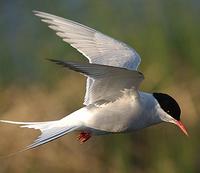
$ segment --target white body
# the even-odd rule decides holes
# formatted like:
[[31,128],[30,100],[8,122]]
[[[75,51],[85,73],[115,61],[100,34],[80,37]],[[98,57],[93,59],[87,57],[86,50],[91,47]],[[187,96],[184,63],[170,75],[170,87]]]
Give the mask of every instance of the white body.
[[73,125],[80,127],[76,130],[86,131],[90,132],[95,135],[98,135],[110,133],[116,133],[129,132],[141,129],[160,122],[162,121],[158,115],[156,107],[157,103],[151,94],[140,92],[139,97],[135,97],[130,90],[129,92],[125,92],[123,96],[114,102],[109,103],[98,106],[93,105],[84,107],[61,119],[59,124],[63,124],[65,127],[70,121]]
[[23,127],[37,129],[39,129],[42,133],[33,143],[25,148],[25,150],[29,149],[34,148],[48,142],[58,138],[70,132],[77,131],[86,132],[92,135],[102,135],[110,133],[122,133],[135,131],[163,121],[168,121],[172,120],[173,124],[173,119],[169,116],[162,110],[157,102],[151,94],[140,92],[136,94],[134,90],[127,90],[123,92],[123,95],[113,102],[106,103],[99,105],[95,104],[86,106],[74,112],[59,120],[54,121],[40,122],[19,122],[3,120],[0,120],[2,122],[14,124],[19,124]]
[[[50,28],[56,31],[56,34],[89,59],[89,63],[69,62],[71,61],[66,62],[58,60],[49,60],[55,63],[79,72],[87,76],[86,92],[84,102],[85,107],[84,107],[57,121],[41,122],[20,122],[0,120],[2,122],[14,124],[19,124],[23,127],[38,129],[41,131],[41,135],[30,145],[26,149],[34,148],[38,146],[53,140],[73,131],[85,131],[93,135],[100,135],[110,133],[119,133],[135,131],[164,121],[174,123],[178,123],[172,117],[162,110],[157,101],[152,94],[145,93],[139,91],[139,86],[144,78],[143,74],[137,71],[139,65],[141,60],[136,51],[125,44],[84,25],[57,16],[42,12],[34,11],[35,15],[41,17],[43,22],[48,23]],[[182,126],[182,129],[186,131]]]

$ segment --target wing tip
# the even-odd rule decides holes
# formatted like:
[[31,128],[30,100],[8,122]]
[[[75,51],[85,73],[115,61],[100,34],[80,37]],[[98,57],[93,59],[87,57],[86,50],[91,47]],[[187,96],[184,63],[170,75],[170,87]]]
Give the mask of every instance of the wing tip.
[[45,60],[52,62],[56,62],[60,60],[58,60],[49,58],[45,58]]
[[33,14],[37,16],[40,14],[44,13],[38,10],[32,10]]
[[41,11],[36,10],[32,10],[33,13],[36,14],[34,13],[39,13]]
[[138,71],[138,74],[143,78],[141,79],[145,79],[144,74],[142,72]]
[[42,18],[46,18],[51,15],[53,16],[53,15],[48,13],[37,10],[32,10],[32,11],[34,15],[39,17]]
[[58,65],[61,65],[65,67],[66,65],[67,64],[63,61],[49,58],[46,58],[46,60],[54,63]]

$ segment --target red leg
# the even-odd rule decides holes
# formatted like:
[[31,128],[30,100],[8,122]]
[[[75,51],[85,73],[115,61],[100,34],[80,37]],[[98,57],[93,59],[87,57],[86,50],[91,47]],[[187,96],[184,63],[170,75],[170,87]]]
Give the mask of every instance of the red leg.
[[84,143],[85,142],[91,137],[91,133],[87,132],[84,132],[84,131],[80,133],[77,138],[78,139],[80,143]]

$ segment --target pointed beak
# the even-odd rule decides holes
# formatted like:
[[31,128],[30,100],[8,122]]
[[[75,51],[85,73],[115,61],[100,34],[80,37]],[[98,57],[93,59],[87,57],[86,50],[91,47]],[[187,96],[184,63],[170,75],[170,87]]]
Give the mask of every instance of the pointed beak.
[[181,130],[186,136],[189,136],[187,131],[185,127],[181,121],[179,120],[180,121],[176,121],[175,125],[176,124]]

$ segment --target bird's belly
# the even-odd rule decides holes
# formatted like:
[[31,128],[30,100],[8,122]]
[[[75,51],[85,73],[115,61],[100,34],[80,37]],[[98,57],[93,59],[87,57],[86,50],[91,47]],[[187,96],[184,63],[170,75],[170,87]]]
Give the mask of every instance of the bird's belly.
[[116,104],[114,108],[113,105],[108,105],[108,106],[92,110],[91,111],[90,117],[88,117],[88,121],[86,122],[86,126],[93,130],[93,132],[97,134],[114,133],[119,133],[137,130],[141,128],[143,128],[142,113],[141,109],[140,108],[137,104],[133,104],[129,103],[125,105],[123,103],[123,108]]

